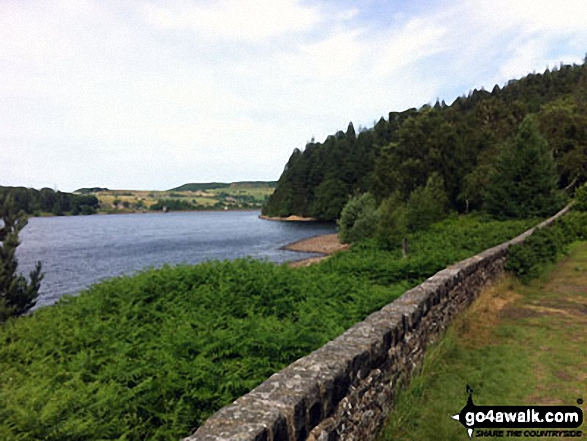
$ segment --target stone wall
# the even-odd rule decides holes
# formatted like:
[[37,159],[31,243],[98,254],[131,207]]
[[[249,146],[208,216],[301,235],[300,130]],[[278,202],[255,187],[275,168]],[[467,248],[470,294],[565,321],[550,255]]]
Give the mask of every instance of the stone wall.
[[[509,246],[523,241],[532,233],[532,229],[512,240],[442,270],[385,307],[371,315],[316,351],[298,360],[274,375],[249,393],[214,414],[186,441],[227,441],[362,440],[374,439],[394,404],[396,392],[421,368],[426,348],[441,336],[454,317],[469,306],[485,286],[497,279],[503,272]],[[547,226],[567,211],[568,207],[536,227]]]

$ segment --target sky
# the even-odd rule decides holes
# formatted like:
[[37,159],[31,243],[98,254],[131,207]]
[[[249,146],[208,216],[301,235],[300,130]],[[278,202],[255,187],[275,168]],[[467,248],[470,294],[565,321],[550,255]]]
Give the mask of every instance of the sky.
[[53,188],[69,192],[81,187],[164,190],[189,182],[260,180],[277,180],[294,147],[302,149],[314,137],[318,142],[353,122],[355,129],[372,126],[382,115],[441,100],[448,103],[475,88],[492,89],[494,85],[560,64],[583,63],[587,49],[587,1],[583,0],[435,0],[309,0],[138,0],[121,2],[117,0],[0,0],[0,185]]

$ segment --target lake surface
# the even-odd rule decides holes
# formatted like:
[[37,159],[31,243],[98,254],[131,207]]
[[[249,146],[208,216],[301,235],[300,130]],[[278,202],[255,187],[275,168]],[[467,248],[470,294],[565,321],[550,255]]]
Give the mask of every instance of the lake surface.
[[182,263],[195,264],[209,259],[228,260],[249,256],[279,263],[311,257],[315,254],[293,252],[279,249],[284,245],[301,239],[335,232],[335,225],[306,222],[275,222],[258,219],[259,212],[186,212],[62,217],[30,218],[28,224],[20,234],[21,244],[18,248],[19,271],[27,275],[34,267],[37,261],[41,261],[45,275],[42,282],[37,307],[53,304],[64,294],[74,294],[103,279],[136,272],[149,267],[160,267],[165,264],[177,265]]

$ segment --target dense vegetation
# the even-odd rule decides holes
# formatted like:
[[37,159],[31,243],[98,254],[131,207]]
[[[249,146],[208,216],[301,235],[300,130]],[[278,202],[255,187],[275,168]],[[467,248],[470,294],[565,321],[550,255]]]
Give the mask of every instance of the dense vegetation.
[[[548,264],[554,263],[561,255],[565,253],[569,244],[577,240],[587,241],[587,207],[577,204],[579,206],[573,212],[556,221],[550,228],[543,228],[535,231],[524,243],[513,246],[510,250],[506,268],[523,281],[527,282],[532,279],[538,277]],[[583,186],[582,191],[586,190],[587,186]]]
[[32,316],[9,320],[0,329],[0,439],[175,439],[188,434],[213,412],[261,382],[274,372],[333,338],[370,313],[391,301],[407,289],[448,264],[512,237],[534,224],[534,220],[498,222],[475,216],[460,218],[453,216],[427,229],[410,235],[411,253],[403,260],[399,251],[383,251],[373,243],[365,242],[316,266],[296,269],[252,260],[217,262],[146,271],[136,276],[113,279],[94,286],[79,296],[63,299],[54,306],[36,311]]
[[0,219],[2,223],[0,230],[0,325],[10,317],[22,315],[35,305],[40,286],[40,282],[43,277],[41,273],[41,263],[39,262],[34,270],[30,272],[28,281],[22,274],[17,273],[18,263],[16,256],[16,249],[20,244],[19,233],[27,224],[27,219],[22,211],[18,210],[11,196],[1,196],[0,201]]
[[[392,221],[402,220],[400,214],[391,215],[390,205],[407,203],[414,191],[422,192],[431,178],[438,182],[446,198],[448,209],[465,212],[476,209],[485,209],[500,217],[514,217],[526,215],[510,211],[517,201],[509,200],[511,207],[498,207],[499,193],[510,189],[498,186],[511,186],[529,164],[523,160],[537,153],[543,158],[532,172],[535,178],[541,176],[540,170],[548,173],[543,180],[534,181],[534,194],[541,189],[548,188],[545,198],[557,199],[551,191],[551,184],[571,195],[576,187],[587,181],[587,64],[565,66],[511,81],[502,88],[496,85],[492,91],[475,90],[447,105],[443,102],[389,114],[388,119],[380,119],[373,128],[356,132],[351,122],[345,132],[341,131],[321,142],[309,142],[303,150],[294,150],[278,182],[278,186],[264,208],[264,214],[275,216],[302,215],[327,220],[337,220],[349,198],[355,194],[372,193],[378,205],[386,204]],[[528,194],[524,188],[514,190],[520,199]],[[521,138],[528,142],[527,148],[517,151]],[[535,213],[544,211],[539,206]],[[531,133],[530,140],[523,137]],[[506,176],[511,180],[499,179]]]
[[82,214],[94,214],[99,205],[98,199],[93,195],[80,195],[58,191],[48,188],[44,188],[40,190],[22,187],[6,187],[0,186],[0,199],[11,197],[13,201],[15,209],[23,212],[29,215],[38,215],[42,213],[51,213],[55,215],[61,215],[69,213],[73,215]]

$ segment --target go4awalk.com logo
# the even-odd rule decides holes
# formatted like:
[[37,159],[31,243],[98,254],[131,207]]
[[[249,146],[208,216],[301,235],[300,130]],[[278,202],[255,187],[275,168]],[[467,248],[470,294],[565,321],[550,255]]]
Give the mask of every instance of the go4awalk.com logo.
[[[478,437],[582,437],[582,431],[573,429],[580,427],[583,421],[583,411],[577,406],[478,406],[474,404],[472,396],[473,390],[467,385],[468,398],[467,403],[459,413],[452,416],[451,418],[458,421],[465,427],[470,439],[474,434]],[[583,404],[582,400],[578,399],[578,404]]]

